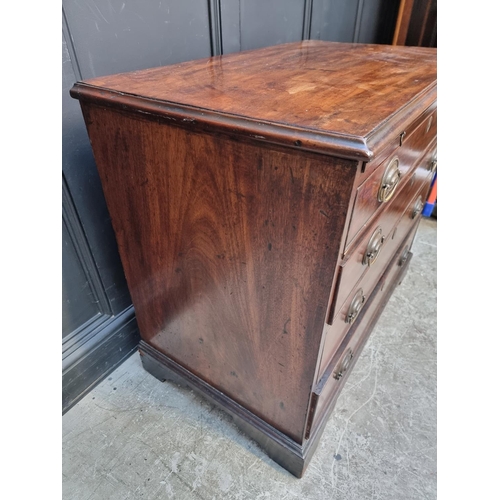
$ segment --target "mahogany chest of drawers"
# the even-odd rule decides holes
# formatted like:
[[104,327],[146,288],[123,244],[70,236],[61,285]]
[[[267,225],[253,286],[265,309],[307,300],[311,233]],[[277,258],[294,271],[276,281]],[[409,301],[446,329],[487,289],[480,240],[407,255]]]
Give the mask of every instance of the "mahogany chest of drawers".
[[259,443],[272,458],[299,478],[303,474],[343,385],[382,310],[411,261],[411,247],[436,163],[436,49],[305,41],[75,83],[71,93],[80,102],[96,160],[141,333],[140,351],[145,368],[159,378],[185,383],[232,415],[237,424]]

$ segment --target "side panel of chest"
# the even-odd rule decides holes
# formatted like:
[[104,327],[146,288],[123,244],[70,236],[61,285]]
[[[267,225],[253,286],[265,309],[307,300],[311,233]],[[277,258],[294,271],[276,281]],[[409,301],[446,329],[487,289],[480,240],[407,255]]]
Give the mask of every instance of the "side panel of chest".
[[314,375],[334,272],[337,263],[356,170],[356,163],[318,155],[240,142],[222,136],[198,134],[154,120],[147,120],[83,103],[83,109],[117,238],[122,259],[143,340],[297,442],[303,438]]

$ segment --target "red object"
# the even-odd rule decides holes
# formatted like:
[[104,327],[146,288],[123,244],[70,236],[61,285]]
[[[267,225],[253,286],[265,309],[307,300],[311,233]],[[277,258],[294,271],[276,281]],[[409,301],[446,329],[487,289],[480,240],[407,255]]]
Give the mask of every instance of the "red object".
[[435,203],[437,196],[437,177],[436,177],[433,184],[429,197],[427,201],[428,203],[433,204]]

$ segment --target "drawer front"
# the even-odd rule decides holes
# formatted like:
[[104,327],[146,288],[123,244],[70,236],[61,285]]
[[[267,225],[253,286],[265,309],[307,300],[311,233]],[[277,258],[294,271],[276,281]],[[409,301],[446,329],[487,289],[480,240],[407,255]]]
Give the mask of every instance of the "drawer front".
[[437,126],[437,111],[435,111],[424,118],[408,137],[404,137],[403,144],[382,161],[362,184],[357,188],[355,200],[346,242],[346,251],[362,231],[379,212],[383,210],[385,205],[400,192],[408,180],[409,174],[435,139]]
[[[325,340],[320,365],[319,378],[322,376],[356,318],[363,308],[365,303],[399,247],[410,231],[416,231],[417,224],[428,189],[428,184],[431,176],[427,176],[427,184],[420,185],[420,190],[415,195],[412,191],[413,198],[406,198],[406,208],[400,218],[389,232],[383,245],[383,250],[373,265],[354,286],[343,303],[339,303],[331,325],[326,325]],[[342,296],[346,295],[343,291]]]
[[[433,160],[436,156],[436,148],[434,142],[418,162],[412,168],[408,175],[407,183],[401,187],[401,191],[383,212],[383,218],[387,220],[389,224],[394,225],[401,218],[402,214],[408,210],[408,204],[414,199],[416,194],[429,189],[433,174],[434,165]],[[427,192],[422,194],[425,203]]]
[[[340,308],[345,302],[355,286],[365,273],[379,274],[390,259],[391,253],[395,248],[388,237],[404,212],[410,216],[406,220],[409,224],[415,216],[409,209],[409,204],[418,209],[416,194],[420,194],[424,203],[427,193],[423,192],[430,185],[435,165],[436,151],[435,147],[431,147],[425,154],[422,160],[412,172],[409,180],[396,197],[392,199],[379,217],[373,222],[361,241],[350,252],[346,259],[341,263],[337,281],[336,289],[329,316],[330,322],[337,315]],[[397,229],[402,237],[408,227]]]
[[[383,162],[397,152],[401,146],[401,141],[405,146],[409,145],[407,141],[418,128],[420,130],[416,133],[423,134],[425,139],[430,142],[437,136],[437,109],[436,102],[422,114],[420,119],[418,119],[410,126],[398,136],[377,155],[380,160],[374,160],[365,164],[364,169],[364,179],[368,178],[378,167]],[[359,186],[364,181],[362,180],[356,185]],[[420,127],[425,121],[425,126]]]
[[370,325],[379,311],[379,307],[386,296],[384,292],[391,285],[397,274],[401,271],[401,267],[406,264],[411,255],[410,250],[418,225],[416,223],[400,247],[391,266],[379,281],[370,298],[367,309],[359,320],[353,326],[353,332],[351,337],[345,339],[329,366],[328,374],[321,380],[313,394],[312,402],[314,406],[309,422],[309,431],[313,430],[321,421],[324,415],[339,392],[344,382],[350,373],[370,332],[366,330]]

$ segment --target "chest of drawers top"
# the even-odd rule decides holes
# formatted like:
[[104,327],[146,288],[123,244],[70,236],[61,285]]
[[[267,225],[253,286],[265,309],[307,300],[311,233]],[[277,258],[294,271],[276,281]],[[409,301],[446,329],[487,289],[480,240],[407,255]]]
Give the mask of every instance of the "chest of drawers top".
[[76,98],[158,117],[202,130],[219,131],[310,151],[316,151],[345,158],[369,161],[408,127],[426,107],[436,100],[436,50],[428,48],[336,43],[310,40],[167,66],[97,78],[77,83],[71,92]]

